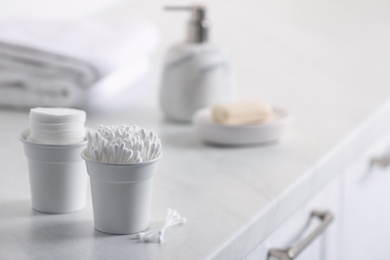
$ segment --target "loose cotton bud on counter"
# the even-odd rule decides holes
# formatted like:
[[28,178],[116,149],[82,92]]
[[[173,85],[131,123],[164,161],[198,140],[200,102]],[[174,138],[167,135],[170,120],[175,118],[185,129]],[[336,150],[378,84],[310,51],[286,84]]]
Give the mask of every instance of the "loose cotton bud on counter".
[[181,225],[186,223],[187,219],[183,217],[180,216],[176,210],[174,210],[168,209],[167,214],[164,225],[161,229],[154,229],[149,231],[143,232],[136,234],[135,239],[139,240],[140,242],[149,243],[162,243],[164,239],[165,230],[170,227],[177,225]]

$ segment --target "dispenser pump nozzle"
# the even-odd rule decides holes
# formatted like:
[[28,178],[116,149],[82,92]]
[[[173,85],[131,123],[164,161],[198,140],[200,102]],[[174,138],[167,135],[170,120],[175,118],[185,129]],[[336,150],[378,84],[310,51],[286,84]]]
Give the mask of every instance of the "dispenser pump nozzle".
[[192,11],[192,17],[188,25],[189,25],[188,38],[189,42],[198,43],[202,43],[207,41],[208,37],[209,23],[206,16],[206,7],[202,5],[196,5],[192,6],[166,6],[164,10],[171,11]]

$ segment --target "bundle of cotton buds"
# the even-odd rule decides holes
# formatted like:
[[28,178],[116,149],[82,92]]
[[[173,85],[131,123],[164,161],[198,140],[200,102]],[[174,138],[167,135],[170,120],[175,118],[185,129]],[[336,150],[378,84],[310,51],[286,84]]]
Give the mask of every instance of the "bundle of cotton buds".
[[171,226],[185,224],[187,220],[186,219],[186,218],[180,216],[176,210],[174,210],[168,209],[167,215],[166,217],[164,226],[160,229],[155,229],[150,231],[138,233],[135,238],[140,241],[142,242],[149,243],[162,243],[163,241],[163,237],[166,229]]
[[126,164],[139,163],[153,160],[161,156],[161,141],[155,132],[146,130],[135,125],[131,126],[124,125],[120,126],[105,126],[101,125],[95,133],[89,131],[87,135],[88,141],[87,149],[88,149],[90,157],[94,160],[105,163]]

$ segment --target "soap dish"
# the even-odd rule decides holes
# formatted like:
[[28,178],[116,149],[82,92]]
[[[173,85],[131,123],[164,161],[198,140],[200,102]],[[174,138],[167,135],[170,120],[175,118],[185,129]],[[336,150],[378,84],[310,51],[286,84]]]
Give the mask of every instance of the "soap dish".
[[193,118],[193,122],[198,133],[201,139],[206,142],[212,144],[234,146],[259,144],[271,142],[279,140],[285,133],[291,122],[291,117],[288,112],[280,108],[274,107],[274,116],[269,122],[247,125],[225,125],[214,122],[212,118],[212,108],[208,107],[197,111]]

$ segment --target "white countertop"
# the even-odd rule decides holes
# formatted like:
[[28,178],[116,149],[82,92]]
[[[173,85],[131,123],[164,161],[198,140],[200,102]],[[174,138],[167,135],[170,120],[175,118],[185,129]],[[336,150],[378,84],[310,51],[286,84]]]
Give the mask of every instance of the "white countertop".
[[[287,109],[295,116],[288,136],[280,144],[234,148],[223,148],[204,145],[197,137],[192,127],[187,125],[174,125],[164,122],[158,109],[153,94],[147,97],[146,105],[133,105],[115,116],[108,114],[89,114],[87,126],[96,127],[100,124],[137,124],[157,131],[163,143],[164,156],[160,162],[154,188],[151,217],[152,226],[162,220],[167,208],[175,208],[189,220],[186,225],[168,230],[163,244],[142,244],[134,242],[130,236],[110,236],[94,230],[91,201],[89,197],[87,207],[80,212],[62,215],[44,215],[31,210],[27,165],[17,134],[28,126],[28,113],[22,111],[0,110],[0,241],[0,259],[218,259],[242,259],[317,191],[356,153],[365,148],[375,136],[388,130],[390,122],[383,114],[390,113],[390,72],[390,5],[389,1],[353,2],[331,2],[323,0],[314,2],[298,1],[246,2],[242,4],[218,1],[211,3],[215,31],[213,37],[230,49],[237,73],[238,95],[243,98],[254,96]],[[173,28],[176,20],[172,14],[161,14],[160,5],[147,1],[141,4],[130,3],[123,7],[102,13],[101,17],[116,17],[140,13],[158,22],[167,38],[163,46],[176,39],[183,28]],[[156,66],[160,61],[161,52],[156,59]],[[235,14],[241,19],[229,19]],[[181,22],[186,16],[179,16]]]

